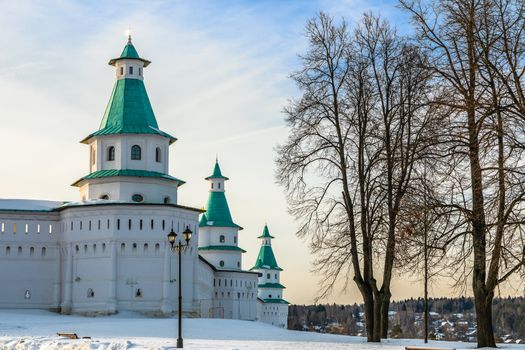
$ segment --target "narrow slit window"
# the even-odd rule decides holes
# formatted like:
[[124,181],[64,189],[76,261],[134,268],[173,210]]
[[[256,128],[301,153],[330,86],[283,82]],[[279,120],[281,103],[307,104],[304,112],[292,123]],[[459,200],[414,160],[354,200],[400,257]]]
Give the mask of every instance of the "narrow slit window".
[[108,149],[107,158],[108,161],[114,161],[115,159],[115,148],[114,146],[110,146]]

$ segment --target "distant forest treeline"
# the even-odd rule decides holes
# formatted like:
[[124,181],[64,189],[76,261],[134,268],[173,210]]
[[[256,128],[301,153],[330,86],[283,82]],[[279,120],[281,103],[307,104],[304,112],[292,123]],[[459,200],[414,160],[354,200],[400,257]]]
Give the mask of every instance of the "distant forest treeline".
[[[322,304],[318,305],[291,305],[289,310],[288,329],[316,331],[352,335],[365,335],[363,305],[355,304],[351,305]],[[515,339],[525,339],[525,297],[510,297],[508,298],[495,298],[493,304],[493,321],[495,328],[496,338],[503,342],[506,335],[511,335]],[[424,303],[423,298],[392,302],[390,307],[389,336],[401,335],[405,338],[417,338],[422,337],[423,327],[421,320],[424,309]],[[475,310],[473,298],[462,297],[460,298],[441,298],[429,299],[430,312],[432,312],[431,323],[438,325],[457,322],[458,316],[466,324],[475,326]]]

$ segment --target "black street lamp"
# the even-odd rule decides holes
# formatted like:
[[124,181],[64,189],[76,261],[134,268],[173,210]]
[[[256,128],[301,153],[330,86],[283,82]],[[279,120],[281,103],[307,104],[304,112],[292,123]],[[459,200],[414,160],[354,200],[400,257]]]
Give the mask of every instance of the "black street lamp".
[[181,272],[182,258],[181,260],[182,251],[188,247],[192,234],[192,232],[187,225],[185,230],[182,234],[186,243],[182,245],[182,240],[179,240],[176,246],[175,242],[177,235],[172,228],[171,232],[167,235],[172,251],[177,251],[178,255],[178,319],[178,329],[177,348],[183,348],[182,329],[182,295]]

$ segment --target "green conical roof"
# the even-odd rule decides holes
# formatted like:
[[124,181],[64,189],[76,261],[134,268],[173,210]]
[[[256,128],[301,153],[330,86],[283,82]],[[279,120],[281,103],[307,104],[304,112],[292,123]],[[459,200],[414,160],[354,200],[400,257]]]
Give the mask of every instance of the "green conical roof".
[[[256,262],[254,266],[251,270],[261,269],[265,269],[282,270],[278,265],[271,245],[263,244],[260,249]],[[263,231],[263,235],[258,238],[264,237],[267,238],[273,238],[269,233],[267,226],[266,225]]]
[[121,55],[120,56],[121,60],[122,58],[135,59],[140,59],[140,57],[137,52],[131,41],[128,41],[128,42],[124,48]]
[[268,229],[267,225],[265,225],[263,230],[263,234],[257,238],[276,238],[272,236],[271,236]]
[[[170,143],[176,142],[176,138],[160,130],[157,123],[151,104],[149,100],[143,80],[139,79],[134,79],[127,78],[123,79],[118,79],[115,83],[113,90],[98,131],[91,134],[81,142],[85,142],[94,136],[120,134],[156,134],[170,139]],[[122,54],[121,58],[133,58],[140,59],[137,52],[129,41]]]
[[225,194],[224,192],[220,192],[210,191],[209,196],[206,208],[206,213],[202,215],[199,225],[201,227],[209,226],[220,227],[236,227],[241,228],[233,222]]
[[[217,227],[236,227],[242,229],[241,227],[233,222],[232,218],[224,191],[210,191],[205,214],[203,214],[199,223],[200,227],[212,226]],[[222,175],[219,165],[217,160],[212,176],[205,179],[218,178],[228,179]]]
[[206,180],[215,179],[222,179],[229,180],[227,177],[223,176],[219,165],[218,160],[217,160],[214,167],[212,175],[209,176],[205,178]]

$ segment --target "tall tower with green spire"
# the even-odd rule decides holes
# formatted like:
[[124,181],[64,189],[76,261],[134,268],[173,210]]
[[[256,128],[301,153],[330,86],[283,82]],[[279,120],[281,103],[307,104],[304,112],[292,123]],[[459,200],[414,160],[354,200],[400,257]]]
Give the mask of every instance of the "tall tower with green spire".
[[122,202],[166,203],[177,203],[177,190],[184,182],[168,174],[169,164],[169,147],[177,139],[160,129],[155,116],[144,85],[144,69],[150,65],[150,61],[140,57],[131,40],[131,35],[120,56],[109,61],[109,65],[115,68],[116,80],[107,106],[98,130],[85,137],[81,142],[89,146],[89,173],[77,181],[72,185],[79,187],[82,200],[110,200]]
[[238,240],[238,232],[243,229],[233,221],[225,194],[225,182],[230,179],[222,175],[218,160],[216,160],[212,174],[204,179],[210,182],[209,196],[206,208],[206,212],[202,214],[199,224],[199,254],[208,261],[214,265],[217,269],[238,270],[242,270],[242,254],[246,251],[239,247]]
[[287,324],[288,310],[288,302],[283,297],[283,291],[286,287],[280,283],[280,273],[282,270],[277,263],[271,244],[271,240],[275,238],[269,232],[268,226],[265,224],[262,235],[257,238],[261,239],[261,245],[257,259],[251,270],[259,273],[258,295],[259,299],[262,303],[260,317],[261,321],[285,328]]

